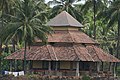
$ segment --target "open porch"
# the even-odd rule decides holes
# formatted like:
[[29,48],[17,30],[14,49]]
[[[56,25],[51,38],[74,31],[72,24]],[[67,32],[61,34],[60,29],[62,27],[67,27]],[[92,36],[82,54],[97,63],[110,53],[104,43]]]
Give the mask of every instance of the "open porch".
[[98,67],[98,62],[94,62],[78,61],[32,61],[31,64],[32,62],[30,69],[31,72],[35,74],[43,75],[47,75],[62,76],[78,76],[87,75],[94,76],[98,76],[98,75],[103,77],[106,76],[113,76],[113,72],[114,70],[113,71],[114,62],[113,65],[109,64],[110,65],[108,70],[106,70],[102,69],[102,65],[103,67],[102,62]]

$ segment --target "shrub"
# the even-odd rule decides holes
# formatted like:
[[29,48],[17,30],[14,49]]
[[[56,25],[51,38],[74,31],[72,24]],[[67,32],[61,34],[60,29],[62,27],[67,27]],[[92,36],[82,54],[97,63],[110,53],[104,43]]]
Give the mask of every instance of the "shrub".
[[9,80],[13,78],[15,76],[11,75],[2,75],[4,76],[0,76],[0,80]]
[[120,67],[118,67],[117,70],[117,75],[120,76]]
[[90,76],[84,75],[82,78],[82,80],[91,80]]

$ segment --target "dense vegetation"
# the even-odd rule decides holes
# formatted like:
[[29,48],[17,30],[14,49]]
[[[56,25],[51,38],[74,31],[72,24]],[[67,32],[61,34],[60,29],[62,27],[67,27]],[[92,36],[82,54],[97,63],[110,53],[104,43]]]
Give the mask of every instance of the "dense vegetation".
[[[114,80],[114,78],[112,78],[102,77],[104,78],[96,77],[82,76],[82,77],[68,76],[70,77],[64,76],[47,76],[33,75],[28,75],[15,77],[12,75],[3,75],[5,76],[0,76],[0,80]],[[115,80],[119,80],[119,78],[115,78]]]
[[[0,69],[2,65],[3,66],[2,69],[8,68],[7,62],[4,59],[3,61],[4,56],[6,56],[12,52],[14,52],[16,50],[22,48],[20,47],[25,47],[25,54],[26,52],[26,46],[29,46],[33,41],[34,43],[34,39],[36,36],[45,42],[47,38],[47,34],[51,32],[51,28],[47,26],[43,25],[48,21],[55,16],[64,10],[71,14],[71,15],[84,25],[84,28],[81,30],[83,31],[91,37],[97,40],[101,44],[100,46],[105,50],[111,54],[116,56],[116,57],[120,58],[120,0],[84,0],[85,2],[86,3],[79,3],[83,0],[54,0],[50,1],[47,3],[46,4],[44,0],[0,0],[0,56],[1,60]],[[24,65],[26,64],[26,60],[24,60]],[[54,7],[49,7],[52,5]],[[24,54],[24,59],[26,58]],[[12,48],[11,46],[12,43]],[[26,68],[25,66],[24,69]]]

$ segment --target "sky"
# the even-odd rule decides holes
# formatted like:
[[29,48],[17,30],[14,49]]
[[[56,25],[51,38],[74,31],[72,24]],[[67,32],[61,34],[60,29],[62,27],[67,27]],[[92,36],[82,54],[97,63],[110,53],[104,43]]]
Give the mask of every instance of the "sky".
[[[45,0],[46,2],[46,3],[50,1],[53,1],[51,0]],[[85,1],[86,0],[82,0],[81,3],[84,3]]]
[[45,0],[46,2],[46,3],[50,1],[53,1],[51,0]]

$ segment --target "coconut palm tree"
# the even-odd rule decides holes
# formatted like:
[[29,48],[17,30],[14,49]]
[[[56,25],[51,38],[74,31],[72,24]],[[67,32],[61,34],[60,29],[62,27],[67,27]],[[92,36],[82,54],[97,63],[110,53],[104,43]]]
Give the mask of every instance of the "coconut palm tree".
[[[116,54],[117,52],[116,57],[119,58],[120,54],[119,56],[120,48],[120,1],[119,0],[115,0],[111,2],[111,4],[108,9],[103,11],[104,12],[99,13],[99,17],[100,16],[105,19],[103,20],[108,22],[107,29],[108,27],[108,30],[112,28],[110,27],[114,27],[118,26],[117,33],[117,40],[116,38],[117,42]],[[116,69],[117,71],[117,66]],[[116,36],[115,35],[115,37],[116,37]]]
[[107,3],[106,0],[87,0],[83,6],[82,5],[81,11],[85,14],[86,14],[90,11],[91,12],[92,10],[93,14],[93,27],[94,25],[93,32],[93,38],[96,39],[96,19],[97,13],[105,9],[106,9],[107,5],[105,4]]
[[[7,14],[5,15],[12,18],[10,22],[4,27],[2,28],[2,32],[0,34],[1,37],[3,42],[7,43],[8,42],[12,39],[16,37],[17,41],[22,42],[20,41],[24,41],[24,71],[26,71],[26,55],[27,45],[28,45],[33,42],[35,37],[37,37],[43,41],[46,41],[47,39],[47,34],[49,34],[51,29],[52,28],[43,25],[42,23],[42,19],[40,19],[40,17],[44,12],[45,14],[45,12],[41,10],[41,12],[38,7],[38,6],[40,3],[39,1],[37,4],[32,0],[26,0],[22,1],[17,0],[17,2],[15,6],[16,13],[15,17],[14,15]],[[5,36],[2,36],[3,35]]]
[[[5,21],[4,16],[5,13],[12,13],[12,7],[14,4],[14,0],[0,0],[0,30],[3,26],[4,27],[5,22],[3,21]],[[2,51],[2,42],[0,38],[0,58],[2,54],[1,55]],[[1,57],[0,59],[0,72],[1,70]]]
[[51,0],[53,1],[49,1],[48,4],[51,5],[55,5],[52,9],[51,11],[50,18],[52,18],[56,15],[63,11],[65,11],[69,13],[70,14],[80,22],[82,22],[83,19],[82,16],[81,12],[80,12],[74,8],[74,3],[78,2],[79,1],[81,0],[58,0],[60,1],[56,0]]

